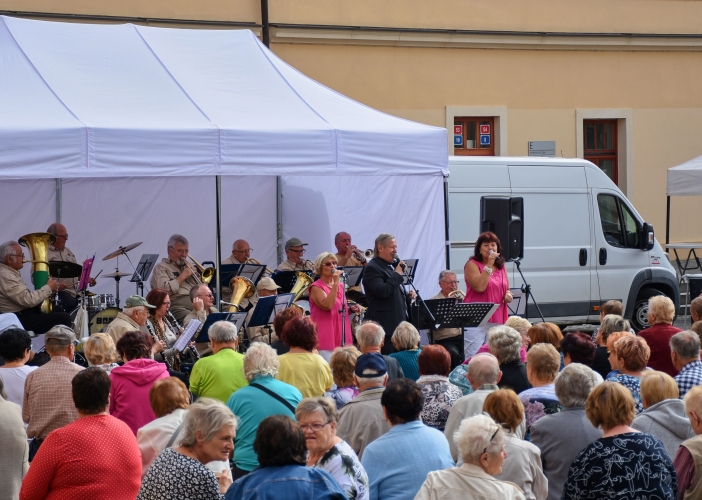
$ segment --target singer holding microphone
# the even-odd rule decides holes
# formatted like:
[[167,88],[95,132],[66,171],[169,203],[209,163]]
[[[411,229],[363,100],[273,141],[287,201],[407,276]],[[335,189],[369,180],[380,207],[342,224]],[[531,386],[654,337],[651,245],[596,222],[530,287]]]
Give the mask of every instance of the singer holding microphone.
[[[315,259],[315,272],[320,278],[310,285],[309,291],[310,299],[310,316],[317,326],[318,338],[318,353],[329,363],[333,349],[342,346],[342,315],[345,315],[345,339],[347,345],[352,345],[353,340],[349,317],[349,312],[360,312],[357,305],[350,311],[345,296],[342,270],[337,270],[338,261],[335,255],[326,251]],[[345,313],[341,313],[345,307]]]
[[504,259],[501,255],[502,249],[501,244],[497,236],[491,232],[482,232],[475,244],[474,254],[464,266],[464,273],[467,285],[467,292],[463,303],[494,303],[500,305],[485,327],[466,328],[465,343],[465,354],[466,358],[473,356],[482,345],[486,342],[487,332],[491,327],[504,324],[508,317],[508,303],[512,302],[513,297],[509,289],[509,283],[507,273],[504,266]]

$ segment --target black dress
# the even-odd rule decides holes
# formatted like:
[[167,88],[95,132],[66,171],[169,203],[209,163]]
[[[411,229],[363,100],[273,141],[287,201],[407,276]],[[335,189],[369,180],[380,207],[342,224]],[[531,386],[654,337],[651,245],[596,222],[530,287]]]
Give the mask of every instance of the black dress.
[[607,348],[603,346],[597,346],[595,352],[594,360],[591,366],[592,370],[600,374],[604,380],[606,379],[608,374],[612,371],[611,366],[609,360],[609,355],[607,352]]
[[501,388],[507,388],[511,389],[518,394],[527,389],[533,388],[529,382],[526,373],[526,366],[519,360],[513,362],[501,364],[500,369],[502,376],[497,385]]

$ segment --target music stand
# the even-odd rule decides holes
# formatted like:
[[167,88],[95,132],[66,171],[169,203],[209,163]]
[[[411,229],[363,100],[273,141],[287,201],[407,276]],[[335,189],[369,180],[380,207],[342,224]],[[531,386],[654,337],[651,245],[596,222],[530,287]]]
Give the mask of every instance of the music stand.
[[265,269],[265,265],[247,264],[241,265],[237,275],[248,278],[252,282],[255,287],[261,278],[263,273]]
[[449,312],[440,326],[446,328],[483,327],[487,323],[489,319],[495,312],[499,308],[500,304],[488,303],[457,303]]
[[[240,268],[241,268],[241,264],[226,264],[220,266],[220,279],[221,287],[228,287],[230,282],[233,277],[237,276]],[[220,289],[220,298],[222,295]]]
[[416,268],[418,263],[418,259],[408,259],[403,262],[405,262],[405,266],[403,280],[403,285],[408,285],[413,283],[416,271]]
[[297,279],[296,271],[276,271],[272,276],[272,278],[277,285],[280,286],[279,293],[289,293],[293,287]]
[[[254,308],[250,318],[246,326],[251,327],[263,326],[268,324],[275,307],[278,296],[269,296],[265,297],[260,297]],[[285,294],[289,296],[290,294]]]
[[143,284],[148,278],[154,267],[160,254],[143,254],[140,259],[140,260],[135,269],[135,271],[129,282],[136,282],[136,291],[137,295],[143,296],[144,289]]
[[524,292],[521,288],[510,288],[510,292],[512,293],[513,299],[512,303],[507,304],[508,308],[508,315],[510,316],[517,315],[515,316],[525,317],[526,311],[527,302],[527,298]]
[[294,294],[290,293],[284,294],[279,294],[275,296],[276,298],[274,305],[274,308],[271,314],[268,322],[269,324],[273,323],[276,315],[283,310],[290,307],[294,298]]
[[197,336],[196,343],[204,343],[209,342],[209,337],[208,332],[213,323],[219,321],[227,321],[233,323],[236,327],[238,333],[241,329],[246,319],[247,313],[244,311],[241,312],[229,313],[210,313]]
[[419,309],[417,329],[427,329],[431,330],[438,329],[440,324],[443,323],[448,314],[456,304],[456,298],[446,298],[442,299],[431,299],[424,301],[427,307],[434,317],[437,322],[432,324],[431,317],[424,312],[423,309]]
[[346,283],[349,288],[358,286],[361,282],[363,274],[364,266],[345,266],[337,268],[343,271],[347,274]]

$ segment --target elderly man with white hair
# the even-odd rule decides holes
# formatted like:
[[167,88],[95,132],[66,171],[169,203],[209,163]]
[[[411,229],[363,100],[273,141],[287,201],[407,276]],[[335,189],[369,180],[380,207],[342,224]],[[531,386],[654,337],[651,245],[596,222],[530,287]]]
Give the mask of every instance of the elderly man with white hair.
[[689,390],[698,385],[702,384],[702,362],[700,362],[700,342],[699,338],[695,332],[688,330],[676,334],[670,339],[671,357],[673,365],[679,372],[675,379],[679,389],[679,396],[682,400]]
[[210,328],[208,333],[213,355],[199,359],[193,367],[190,378],[190,391],[197,396],[214,398],[226,403],[232,394],[248,384],[242,369],[244,356],[237,351],[238,339],[236,325],[227,321],[217,321]]
[[295,420],[295,410],[298,404],[304,398],[296,387],[276,379],[279,366],[278,356],[273,348],[262,342],[253,342],[243,357],[243,370],[249,385],[234,392],[226,404],[238,418],[239,424],[235,441],[235,447],[233,459],[235,480],[249,473],[260,465],[253,447],[259,424],[265,418],[272,415],[285,415]]
[[[453,437],[464,419],[481,414],[485,400],[493,391],[497,390],[502,374],[496,357],[488,353],[481,353],[475,355],[468,364],[468,370],[466,376],[474,392],[458,399],[451,408],[444,432],[449,443],[452,456],[454,460],[458,460],[458,449]],[[525,422],[523,418],[515,434],[523,438],[525,431]]]
[[593,442],[602,437],[603,431],[592,426],[585,413],[585,404],[592,389],[599,383],[594,371],[581,363],[572,363],[564,368],[555,379],[555,393],[564,409],[558,413],[544,416],[530,427],[530,439],[541,451],[543,471],[548,480],[548,500],[560,499],[567,479],[571,462],[578,456],[581,451]]
[[512,500],[525,500],[521,489],[513,483],[493,478],[502,471],[502,467],[507,457],[503,429],[488,416],[481,414],[463,420],[453,439],[459,450],[463,463],[460,467],[430,472],[414,500],[422,500],[470,498]]
[[[129,331],[141,331],[145,325],[148,317],[148,310],[156,308],[151,305],[142,297],[138,295],[131,295],[126,299],[124,308],[109,325],[106,332],[113,340],[115,344]],[[159,350],[155,349],[154,352],[160,352],[162,348]],[[165,343],[160,346],[165,348]],[[154,347],[158,347],[155,342]]]
[[[372,353],[381,353],[381,350],[385,343],[385,332],[383,328],[380,324],[373,321],[366,321],[355,331],[359,349],[363,354]],[[388,380],[405,377],[403,370],[397,359],[392,358],[387,355],[383,355],[386,365]]]

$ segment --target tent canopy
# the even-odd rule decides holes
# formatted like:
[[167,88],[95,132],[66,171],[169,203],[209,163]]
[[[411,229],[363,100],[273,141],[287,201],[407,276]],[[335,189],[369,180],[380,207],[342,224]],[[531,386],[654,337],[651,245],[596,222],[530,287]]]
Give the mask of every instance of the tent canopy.
[[667,196],[693,196],[702,195],[702,155],[683,163],[677,166],[667,169]]
[[0,17],[0,103],[0,178],[48,178],[220,175],[447,175],[447,131],[390,116],[354,101],[306,77],[274,55],[248,30],[197,30],[156,28],[133,25],[98,25],[49,22]]

